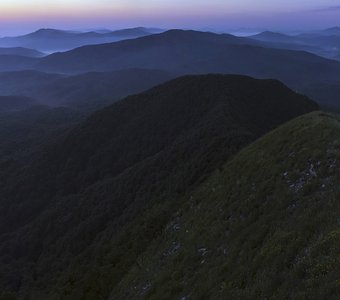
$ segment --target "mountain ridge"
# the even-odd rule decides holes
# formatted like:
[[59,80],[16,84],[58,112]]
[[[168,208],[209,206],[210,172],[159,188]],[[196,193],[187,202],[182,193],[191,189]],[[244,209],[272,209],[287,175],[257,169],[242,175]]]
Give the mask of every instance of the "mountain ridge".
[[128,38],[134,38],[148,35],[153,33],[153,31],[149,32],[147,28],[139,27],[134,28],[129,28],[106,32],[102,32],[90,31],[86,32],[78,31],[63,30],[48,28],[42,28],[34,32],[14,37],[6,37],[0,38],[0,46],[13,47],[19,47],[17,46],[33,48],[45,52],[43,51],[49,52],[64,51],[89,44],[100,44]]
[[[0,218],[0,284],[9,283],[1,288],[29,296],[33,299],[51,299],[55,296],[67,299],[108,297],[111,289],[134,264],[139,253],[144,252],[153,238],[159,235],[171,216],[183,203],[176,201],[177,195],[183,195],[202,182],[205,178],[242,148],[276,126],[301,114],[318,109],[318,105],[304,96],[295,93],[276,80],[256,80],[248,76],[209,75],[181,77],[137,95],[130,96],[94,114],[29,159],[6,168],[9,172],[0,174],[1,213]],[[97,273],[102,267],[96,264],[96,256],[109,251],[111,257],[105,271]]]

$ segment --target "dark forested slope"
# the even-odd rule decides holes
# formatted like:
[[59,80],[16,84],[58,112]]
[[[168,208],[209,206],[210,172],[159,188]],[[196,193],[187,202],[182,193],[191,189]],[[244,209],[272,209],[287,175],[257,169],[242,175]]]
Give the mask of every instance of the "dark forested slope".
[[152,243],[146,252],[138,258],[139,264],[135,265],[111,294],[111,299],[293,299],[340,299],[340,260],[339,256],[340,248],[340,193],[339,182],[340,166],[339,162],[340,148],[340,119],[321,113],[313,113],[292,121],[265,136],[242,151],[217,171],[203,184],[183,200],[189,199],[185,206],[173,216],[160,238]]
[[19,166],[10,168],[10,172],[0,174],[1,213],[0,218],[0,289],[15,292],[20,298],[31,299],[106,299],[111,291],[134,266],[140,264],[137,259],[163,230],[171,217],[184,203],[181,197],[194,188],[244,146],[280,124],[304,113],[318,109],[317,105],[306,97],[296,94],[276,80],[257,80],[247,77],[237,76],[207,75],[203,76],[189,76],[177,79],[140,94],[130,97],[96,113],[72,131],[30,157],[23,168]]

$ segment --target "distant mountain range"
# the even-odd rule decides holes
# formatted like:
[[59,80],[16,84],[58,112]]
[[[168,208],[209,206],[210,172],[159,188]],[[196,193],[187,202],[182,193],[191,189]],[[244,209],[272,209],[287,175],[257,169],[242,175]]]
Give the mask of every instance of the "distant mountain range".
[[319,31],[315,32],[318,34],[325,35],[335,35],[340,36],[340,27],[332,27],[330,28],[329,28]]
[[[297,94],[276,80],[258,80],[243,76],[223,75],[202,75],[181,77],[120,101],[92,115],[74,128],[58,134],[56,138],[46,139],[45,145],[33,148],[25,155],[8,156],[1,162],[0,187],[0,290],[13,292],[23,297],[37,300],[58,298],[77,299],[80,294],[85,299],[109,299],[112,292],[116,299],[126,299],[131,292],[138,296],[142,289],[148,293],[155,288],[156,295],[172,293],[177,299],[181,290],[173,288],[173,280],[168,281],[171,292],[160,283],[145,287],[144,280],[134,274],[138,268],[143,272],[148,261],[143,259],[144,254],[148,257],[152,245],[172,228],[181,231],[185,221],[177,222],[180,218],[190,212],[194,213],[202,203],[202,210],[208,202],[232,200],[227,193],[231,193],[239,186],[240,197],[232,196],[243,205],[237,208],[231,205],[225,212],[219,202],[203,211],[208,214],[210,210],[222,210],[213,216],[220,216],[229,222],[241,222],[241,217],[255,227],[258,216],[250,217],[250,212],[261,214],[263,204],[273,219],[263,224],[263,231],[255,233],[265,239],[272,239],[276,224],[281,224],[281,202],[269,197],[273,193],[286,196],[270,186],[258,186],[256,181],[266,176],[262,184],[267,184],[273,171],[275,177],[292,167],[283,165],[282,158],[304,149],[302,136],[294,130],[289,131],[290,135],[300,135],[289,145],[285,136],[274,144],[271,140],[252,152],[248,160],[241,155],[236,167],[225,165],[240,149],[281,124],[297,116],[318,109],[318,105],[304,96]],[[195,266],[200,266],[206,251],[213,251],[204,239],[219,233],[218,224],[208,224],[210,234],[198,233],[206,216],[202,215],[193,222],[188,232],[189,240],[198,234],[203,238],[192,244],[200,259],[179,251],[177,240],[166,237],[163,262],[167,264],[178,253],[183,259],[178,258],[177,263],[194,273]],[[232,181],[227,177],[228,188],[204,181],[212,176],[218,176],[219,172],[236,174]],[[237,240],[229,244],[222,235],[237,228],[232,226],[223,229],[219,241],[233,247]],[[304,244],[298,244],[290,255],[295,257],[303,250]],[[246,198],[241,192],[251,189],[255,198]],[[135,290],[124,289],[123,283],[130,287],[130,280],[137,283]],[[248,172],[250,161],[255,164],[258,173]],[[240,256],[252,254],[251,247],[246,246]],[[233,275],[245,270],[239,265],[231,270]],[[162,273],[156,280],[163,278],[163,269],[160,263],[155,274]],[[268,158],[276,162],[272,167],[264,163]],[[246,227],[234,223],[241,234]],[[247,263],[247,268],[256,268],[255,261]],[[259,245],[258,251],[266,253],[267,247]],[[261,270],[269,276],[266,263]],[[287,194],[285,208],[291,202]],[[214,193],[226,195],[215,199]],[[237,174],[243,170],[247,171],[244,176]],[[206,287],[211,281],[207,280],[202,286]],[[235,288],[231,286],[226,291],[232,292]],[[283,279],[283,286],[291,284]],[[147,279],[154,283],[151,274]],[[216,246],[214,251],[224,251]],[[161,257],[157,253],[155,263]],[[198,288],[194,294],[200,296]],[[291,177],[297,182],[299,177]],[[169,239],[171,247],[167,248]]]
[[281,48],[300,50],[308,51],[318,55],[333,59],[340,55],[340,28],[335,27],[321,31],[310,33],[306,33],[295,35],[288,35],[280,33],[266,31],[256,35],[249,36],[249,38],[260,41],[269,43],[272,47]]
[[[34,67],[44,71],[79,73],[89,71],[105,71],[129,68],[156,68],[179,73],[201,73],[214,72],[244,74],[264,78],[276,78],[289,83],[294,83],[310,81],[318,81],[321,76],[326,80],[330,78],[335,79],[340,79],[340,64],[311,54],[298,51],[292,51],[263,47],[248,38],[240,38],[229,35],[221,35],[210,33],[176,30],[166,32],[137,39],[108,44],[82,47],[65,53],[53,54],[38,61]],[[303,72],[304,76],[299,75]]]
[[[0,71],[16,71],[29,69],[52,73],[61,73],[65,76],[75,75],[91,72],[103,72],[108,73],[128,69],[160,70],[168,73],[177,75],[211,73],[240,74],[252,76],[259,78],[273,78],[281,80],[292,88],[314,98],[322,105],[330,107],[340,106],[338,99],[338,91],[340,84],[340,63],[334,60],[329,60],[307,52],[284,49],[277,49],[283,47],[284,42],[276,42],[282,39],[291,41],[291,37],[268,32],[258,35],[256,40],[252,38],[242,38],[225,34],[221,35],[207,32],[176,30],[171,30],[166,32],[118,42],[86,46],[62,53],[57,53],[40,58],[5,55],[0,55]],[[329,89],[326,96],[318,91]]]
[[[310,53],[304,52],[270,48],[267,42],[256,41],[246,38],[241,38],[229,35],[220,35],[209,33],[190,31],[172,30],[167,32],[137,39],[102,45],[82,47],[65,53],[54,54],[35,62],[34,67],[43,71],[56,72],[71,72],[108,71],[129,68],[156,68],[179,74],[206,73],[228,73],[249,75],[260,78],[275,78],[283,81],[291,87],[302,92],[310,93],[310,87],[321,86],[326,82],[340,85],[340,63],[319,57]],[[315,97],[321,103],[329,105],[338,105],[337,87],[332,94],[333,88],[328,94],[328,99]],[[313,98],[315,94],[307,94]]]
[[25,35],[14,37],[8,37],[0,38],[0,47],[24,47],[36,49],[43,52],[47,52],[64,51],[85,45],[92,44],[99,44],[117,41],[129,38],[135,38],[148,35],[154,33],[156,29],[149,29],[141,27],[125,29],[120,30],[99,32],[95,31],[87,32],[83,32],[49,29],[41,29],[35,32]]

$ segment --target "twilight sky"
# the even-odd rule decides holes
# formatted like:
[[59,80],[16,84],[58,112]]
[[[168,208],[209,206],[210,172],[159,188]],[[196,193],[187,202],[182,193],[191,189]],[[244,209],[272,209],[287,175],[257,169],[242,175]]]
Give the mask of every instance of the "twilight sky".
[[0,0],[0,35],[23,33],[43,27],[49,27],[65,29],[85,29],[107,27],[112,29],[116,28],[138,26],[150,26],[168,28],[179,28],[179,27],[200,29],[227,30],[243,28],[287,30],[300,29],[314,29],[340,25],[340,0]]

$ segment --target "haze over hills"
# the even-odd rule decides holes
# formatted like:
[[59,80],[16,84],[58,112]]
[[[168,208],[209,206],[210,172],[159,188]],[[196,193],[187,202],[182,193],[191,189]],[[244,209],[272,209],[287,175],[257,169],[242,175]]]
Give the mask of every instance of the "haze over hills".
[[250,38],[255,39],[262,41],[271,42],[290,43],[296,43],[297,39],[296,36],[291,36],[286,34],[275,32],[269,31],[265,31],[255,35],[249,36]]
[[[145,68],[154,68],[189,73],[217,72],[228,73],[241,73],[250,74],[259,77],[277,78],[290,83],[311,80],[318,81],[321,77],[325,79],[339,79],[340,63],[321,58],[311,54],[302,52],[267,48],[250,45],[252,40],[231,36],[191,31],[173,30],[164,33],[137,39],[108,44],[82,47],[68,52],[51,55],[38,61],[37,68],[47,71],[60,72],[77,72],[110,70],[136,67]],[[308,77],[301,78],[300,72],[305,72]],[[290,65],[289,70],[286,65]]]
[[310,33],[304,33],[296,35],[287,35],[285,34],[267,31],[248,37],[256,40],[271,43],[272,47],[289,49],[304,50],[325,57],[335,59],[340,53],[340,35],[338,32],[339,28],[331,28],[327,30]]
[[[306,52],[274,48],[273,42],[265,42],[247,38],[242,38],[224,34],[220,35],[207,32],[203,32],[176,30],[172,30],[159,34],[155,34],[140,38],[105,44],[81,47],[67,52],[54,54],[41,58],[20,58],[9,56],[0,56],[0,70],[14,70],[33,69],[46,72],[57,73],[62,73],[70,75],[91,72],[109,72],[127,69],[154,69],[177,74],[227,73],[248,75],[260,78],[273,78],[281,80],[296,90],[304,93],[318,101],[321,105],[329,107],[339,107],[338,94],[340,83],[340,63],[333,60],[326,59]],[[322,90],[329,89],[326,94],[315,91],[315,88]]]
[[41,29],[29,34],[15,37],[8,37],[0,38],[0,47],[26,47],[36,49],[43,52],[49,52],[64,51],[85,45],[94,44],[100,44],[117,41],[129,38],[135,38],[151,34],[156,30],[150,29],[150,31],[146,28],[140,27],[132,28],[106,32],[98,32],[94,31],[90,32],[85,32],[69,31],[53,29]]
[[177,211],[186,204],[192,192],[208,177],[244,146],[282,123],[302,114],[318,109],[317,105],[306,97],[295,93],[276,80],[258,80],[243,76],[203,75],[179,78],[137,95],[131,96],[96,113],[78,126],[23,160],[2,164],[0,191],[1,198],[0,233],[0,288],[30,299],[52,299],[56,297],[66,299],[107,299],[115,287],[140,263],[139,258],[156,238],[160,236]]
[[16,48],[0,48],[0,55],[14,55],[19,56],[36,57],[40,57],[44,56],[44,53],[37,51],[37,50],[19,47],[14,47]]
[[325,36],[329,35],[327,36],[335,35],[340,36],[340,27],[335,26],[335,27],[326,28],[326,29],[319,31],[315,32],[318,34],[325,35]]
[[109,72],[94,72],[60,78],[51,83],[49,83],[43,87],[39,87],[34,91],[33,95],[45,103],[54,106],[66,106],[81,110],[93,110],[101,108],[125,97],[129,95],[141,92],[175,77],[175,75],[168,72],[155,70],[133,69],[120,70]]
[[89,112],[101,108],[125,97],[131,94],[138,93],[177,76],[168,72],[155,70],[129,69],[116,71],[108,72],[94,72],[71,76],[33,71],[26,71],[8,72],[0,73],[0,95],[19,95],[36,98],[42,104],[55,107],[58,106],[65,106],[85,112]]
[[[53,72],[76,73],[95,71],[108,71],[132,68],[160,69],[180,74],[215,73],[227,73],[248,75],[260,78],[275,78],[281,80],[296,90],[303,92],[309,92],[313,86],[331,83],[335,86],[340,85],[340,63],[317,56],[307,52],[268,48],[269,47],[251,39],[237,37],[230,35],[221,35],[205,32],[173,30],[163,33],[126,41],[108,44],[82,47],[68,52],[55,54],[41,59],[33,67],[44,71]],[[321,104],[329,106],[339,106],[336,89],[329,91],[327,99],[315,97]],[[313,93],[308,95],[314,97]]]

